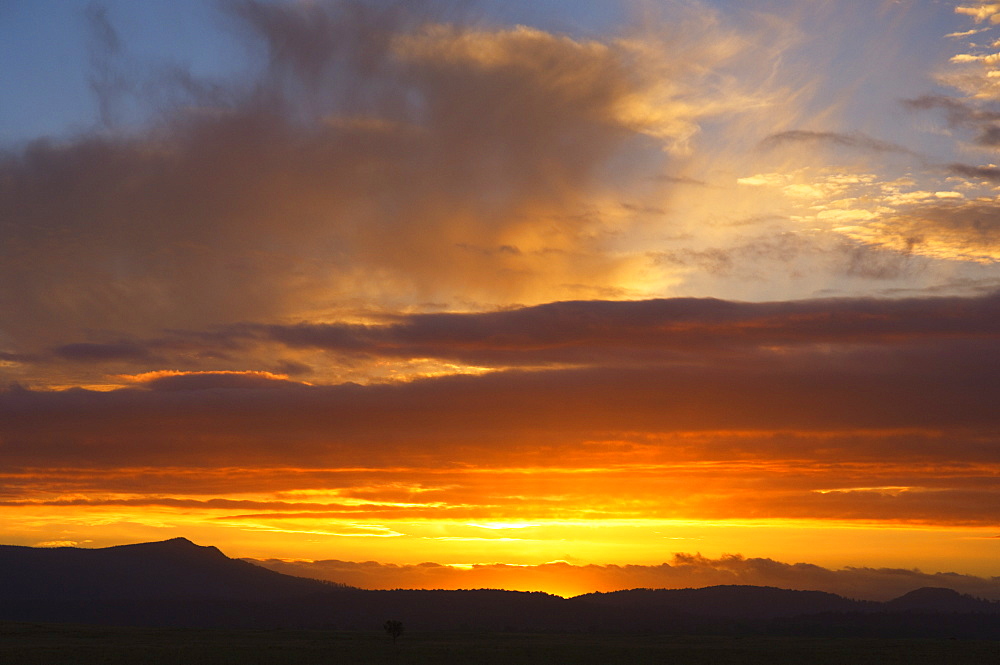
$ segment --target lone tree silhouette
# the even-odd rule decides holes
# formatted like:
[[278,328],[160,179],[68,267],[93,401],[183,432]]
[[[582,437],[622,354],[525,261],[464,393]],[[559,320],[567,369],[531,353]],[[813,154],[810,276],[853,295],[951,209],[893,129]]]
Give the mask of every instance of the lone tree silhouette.
[[388,620],[383,624],[384,630],[391,636],[394,646],[397,639],[403,632],[403,625],[401,621],[395,620]]

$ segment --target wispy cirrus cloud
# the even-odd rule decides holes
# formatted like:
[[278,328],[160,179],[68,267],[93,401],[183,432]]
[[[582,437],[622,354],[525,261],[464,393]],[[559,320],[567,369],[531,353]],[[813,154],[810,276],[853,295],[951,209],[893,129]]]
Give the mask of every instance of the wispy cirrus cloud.
[[907,153],[912,154],[910,150],[902,146],[873,138],[860,133],[847,134],[827,131],[797,130],[789,130],[767,136],[760,144],[765,148],[774,148],[786,143],[827,143],[838,146],[878,152]]

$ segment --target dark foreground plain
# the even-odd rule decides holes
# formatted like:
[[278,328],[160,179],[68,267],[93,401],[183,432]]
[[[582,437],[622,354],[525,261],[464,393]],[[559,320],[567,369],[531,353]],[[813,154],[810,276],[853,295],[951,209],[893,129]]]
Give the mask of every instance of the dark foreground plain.
[[975,665],[998,662],[1000,643],[988,640],[674,636],[654,635],[539,633],[405,633],[394,646],[384,632],[359,632],[283,630],[150,629],[50,624],[0,623],[0,662],[4,665],[187,665],[476,664],[601,664],[614,663],[698,665],[798,664],[924,664]]

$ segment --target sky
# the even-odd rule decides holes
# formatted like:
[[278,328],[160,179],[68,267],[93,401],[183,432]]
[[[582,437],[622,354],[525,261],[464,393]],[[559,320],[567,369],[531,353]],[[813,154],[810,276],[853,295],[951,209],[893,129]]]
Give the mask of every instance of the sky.
[[301,0],[7,2],[0,10],[0,541],[17,545],[99,547],[183,536],[285,570],[374,588],[490,586],[569,594],[617,588],[755,583],[883,598],[921,586],[945,586],[1000,599],[1000,165],[1000,4],[950,1],[652,0],[648,2]]

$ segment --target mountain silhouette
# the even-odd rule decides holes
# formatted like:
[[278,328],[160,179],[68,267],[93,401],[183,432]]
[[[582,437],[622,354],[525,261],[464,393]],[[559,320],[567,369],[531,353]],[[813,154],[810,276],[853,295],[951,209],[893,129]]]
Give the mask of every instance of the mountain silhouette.
[[907,593],[886,603],[886,608],[893,611],[954,612],[975,613],[996,612],[997,603],[969,596],[948,588],[924,587]]
[[314,580],[285,576],[245,562],[228,558],[214,546],[199,546],[183,537],[165,541],[92,549],[67,547],[53,548],[37,548],[0,545],[0,593],[7,599],[42,599],[129,600],[195,599],[266,600],[305,596],[329,590],[330,585]]
[[166,541],[95,549],[0,546],[0,620],[146,626],[270,628],[285,627],[379,630],[387,618],[402,620],[408,631],[432,630],[602,632],[624,633],[826,635],[1000,638],[1000,603],[971,598],[948,589],[918,589],[886,603],[847,599],[830,593],[749,586],[719,586],[696,589],[644,589],[588,594],[568,599],[544,593],[497,590],[366,590],[281,574],[247,562],[229,558],[216,548],[199,546],[182,537]]
[[586,594],[575,598],[608,606],[640,608],[650,611],[669,611],[700,615],[734,618],[768,618],[787,617],[822,612],[846,612],[871,610],[876,604],[866,601],[851,600],[828,592],[791,590],[769,587],[738,585],[720,585],[696,589],[636,589],[602,593]]

